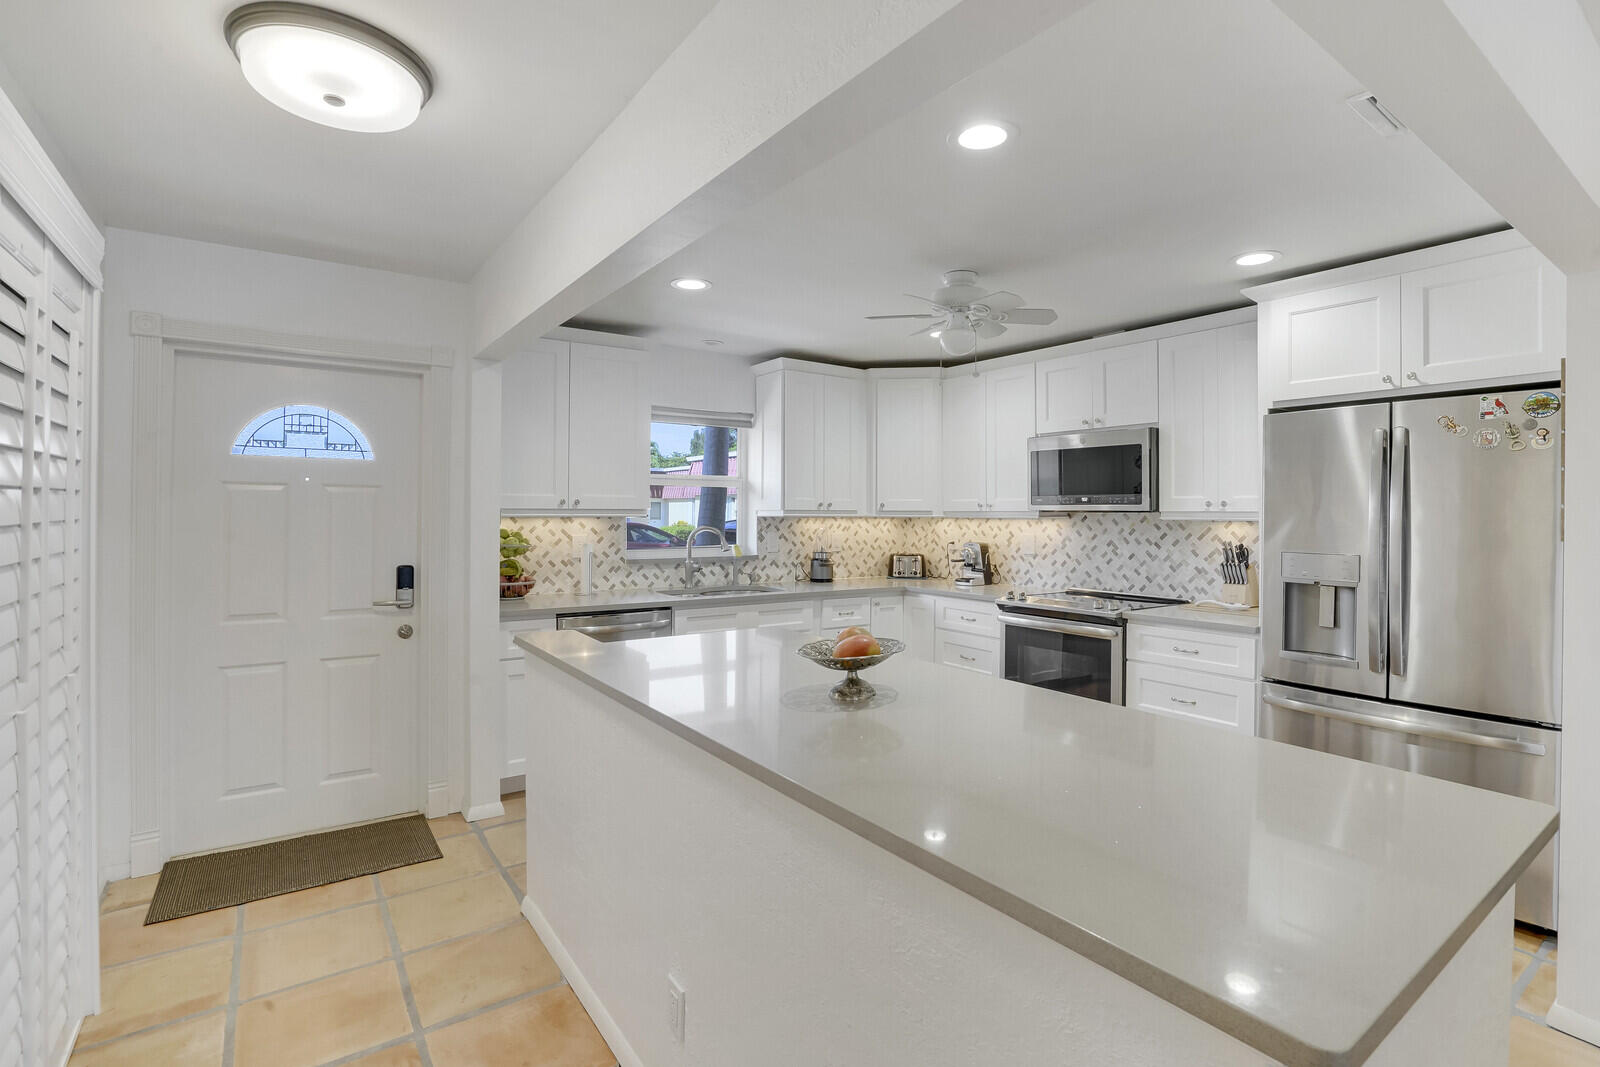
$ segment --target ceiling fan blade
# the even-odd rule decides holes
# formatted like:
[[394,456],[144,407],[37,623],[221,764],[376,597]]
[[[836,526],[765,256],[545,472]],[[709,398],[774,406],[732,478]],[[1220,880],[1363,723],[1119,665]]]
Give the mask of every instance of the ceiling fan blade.
[[913,337],[928,336],[943,329],[946,325],[946,321],[941,319],[914,332],[909,336]]
[[1009,324],[1040,325],[1047,325],[1055,322],[1058,314],[1052,309],[1028,308],[1018,308],[1005,312],[1005,321]]
[[986,305],[994,312],[1008,312],[1021,307],[1023,302],[1022,298],[1013,293],[1006,291],[996,291],[985,296],[980,302]]
[[930,305],[943,312],[948,313],[948,308],[937,300],[924,296],[907,292],[902,295],[910,298]]
[[870,320],[903,319],[931,319],[941,317],[931,314],[925,313],[921,314],[879,315],[872,315],[866,316],[863,318]]
[[985,339],[997,337],[1004,333],[1006,328],[1003,324],[993,319],[983,319],[974,326],[978,336]]

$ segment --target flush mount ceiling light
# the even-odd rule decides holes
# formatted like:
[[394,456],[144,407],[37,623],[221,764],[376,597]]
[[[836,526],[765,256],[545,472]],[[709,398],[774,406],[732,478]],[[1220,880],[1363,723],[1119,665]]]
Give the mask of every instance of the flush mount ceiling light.
[[1257,250],[1243,253],[1235,257],[1234,262],[1237,266],[1248,267],[1259,266],[1281,258],[1281,253],[1273,250]]
[[334,128],[360,132],[392,132],[412,124],[433,92],[431,75],[422,59],[401,41],[361,20],[316,6],[289,2],[260,2],[237,8],[224,23],[225,36],[251,86],[271,103],[299,117]]
[[689,277],[681,277],[673,280],[669,283],[672,287],[681,291],[697,292],[708,289],[712,283],[704,279]]
[[1015,127],[1005,123],[986,121],[969,125],[955,135],[954,142],[961,147],[973,151],[985,151],[993,149],[1005,143],[1015,132]]

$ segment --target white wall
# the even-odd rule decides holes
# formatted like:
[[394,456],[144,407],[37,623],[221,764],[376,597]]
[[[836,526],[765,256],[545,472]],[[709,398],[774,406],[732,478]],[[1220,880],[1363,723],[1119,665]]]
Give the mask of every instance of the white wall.
[[[129,331],[130,313],[140,311],[229,326],[380,343],[445,346],[460,354],[467,350],[469,296],[465,285],[117,229],[108,229],[105,262],[98,452],[99,473],[98,618],[99,718],[101,747],[99,800],[101,880],[122,877],[128,872],[132,776],[130,765],[130,631],[149,622],[131,600],[132,551],[129,534],[132,522],[133,341]],[[447,428],[451,460],[451,514],[465,517],[467,504],[467,359],[459,358],[453,385],[452,426]],[[465,695],[465,649],[459,626],[452,633],[450,692]],[[464,522],[451,523],[450,559],[464,560]],[[450,766],[460,766],[462,738],[442,738],[450,747]],[[459,602],[451,613],[464,621],[465,605]],[[454,585],[459,600],[465,564]]]

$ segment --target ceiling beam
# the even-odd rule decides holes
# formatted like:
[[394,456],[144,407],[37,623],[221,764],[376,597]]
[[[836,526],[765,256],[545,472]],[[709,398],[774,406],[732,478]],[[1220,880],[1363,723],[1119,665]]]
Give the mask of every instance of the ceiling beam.
[[1600,268],[1600,160],[1593,159],[1593,116],[1600,113],[1600,46],[1577,0],[1363,0],[1274,0],[1275,4],[1357,78],[1448,165],[1561,269],[1570,275]]
[[[1077,10],[1086,0],[781,0],[721,0],[654,74],[617,118],[491,255],[474,280],[474,350],[486,358],[499,359],[581,312],[773,192]],[[537,131],[508,131],[508,135],[537,136]]]

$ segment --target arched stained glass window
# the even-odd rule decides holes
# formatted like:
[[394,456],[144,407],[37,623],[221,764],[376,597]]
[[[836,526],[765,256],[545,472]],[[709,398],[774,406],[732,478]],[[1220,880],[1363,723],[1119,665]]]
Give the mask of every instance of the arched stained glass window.
[[348,418],[326,407],[296,404],[271,409],[253,418],[239,434],[231,450],[234,455],[264,455],[373,460],[372,449],[364,433]]

